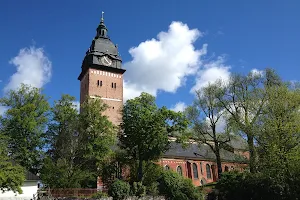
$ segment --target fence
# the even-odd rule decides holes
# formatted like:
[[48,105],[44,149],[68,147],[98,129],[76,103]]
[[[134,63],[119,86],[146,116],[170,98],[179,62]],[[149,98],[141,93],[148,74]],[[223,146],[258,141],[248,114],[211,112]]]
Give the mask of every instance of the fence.
[[59,197],[89,197],[98,192],[97,191],[96,187],[95,189],[75,188],[72,188],[70,189],[52,189],[48,190],[48,191],[52,197],[58,198]]

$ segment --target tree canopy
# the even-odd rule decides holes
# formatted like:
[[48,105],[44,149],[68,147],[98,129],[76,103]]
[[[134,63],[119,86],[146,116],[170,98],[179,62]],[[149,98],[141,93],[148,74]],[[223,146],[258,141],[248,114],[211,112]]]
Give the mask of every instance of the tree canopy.
[[120,148],[124,150],[128,159],[134,162],[137,161],[138,169],[138,181],[141,181],[143,177],[143,162],[154,161],[158,160],[162,155],[165,152],[169,149],[169,143],[168,137],[171,133],[184,131],[187,126],[188,122],[183,114],[169,110],[165,107],[160,108],[155,104],[155,97],[143,92],[139,97],[129,100],[125,104],[123,110],[123,121],[120,126],[121,128],[121,133],[119,137],[120,143],[119,142]]

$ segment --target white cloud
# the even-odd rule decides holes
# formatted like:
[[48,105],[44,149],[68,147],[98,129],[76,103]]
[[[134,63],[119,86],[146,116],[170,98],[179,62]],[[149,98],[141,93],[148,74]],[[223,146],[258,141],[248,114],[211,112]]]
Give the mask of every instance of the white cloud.
[[172,110],[176,112],[182,112],[186,109],[187,105],[183,102],[179,102],[174,105],[176,106],[171,107],[170,111],[171,110]]
[[253,75],[257,75],[262,76],[264,72],[263,70],[259,70],[255,68],[251,70],[251,72]]
[[215,60],[211,61],[205,64],[204,64],[203,68],[200,69],[197,74],[196,81],[195,85],[192,88],[190,92],[193,93],[196,91],[194,90],[198,90],[206,86],[210,83],[213,83],[219,79],[221,79],[225,82],[227,82],[229,80],[230,76],[230,67],[229,65],[225,65],[225,58],[224,56],[220,56]]
[[5,86],[4,90],[5,92],[11,89],[17,89],[21,83],[28,84],[34,87],[40,88],[50,81],[51,75],[52,65],[50,61],[42,48],[29,47],[31,48],[25,48],[21,49],[18,55],[12,59],[9,63],[14,65],[17,69],[16,73],[11,76],[9,83]]
[[74,107],[75,107],[78,112],[79,112],[80,108],[80,102],[78,101],[74,101],[72,102]]
[[157,39],[152,39],[141,43],[136,47],[131,48],[129,51],[132,57],[132,61],[125,63],[124,68],[128,69],[125,75],[124,92],[124,100],[125,100],[139,96],[142,91],[149,93],[156,96],[159,90],[174,93],[181,86],[185,83],[187,76],[194,74],[198,69],[201,63],[200,57],[206,54],[207,44],[203,45],[202,49],[195,49],[194,42],[204,34],[196,29],[190,29],[187,25],[180,22],[172,22],[167,32],[160,32],[157,37]]

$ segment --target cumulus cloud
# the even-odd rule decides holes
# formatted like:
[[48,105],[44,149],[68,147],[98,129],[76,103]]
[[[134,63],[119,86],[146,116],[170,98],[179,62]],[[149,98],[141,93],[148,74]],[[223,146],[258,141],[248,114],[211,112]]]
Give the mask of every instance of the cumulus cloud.
[[225,64],[225,58],[224,56],[220,56],[215,60],[213,60],[203,65],[203,67],[199,70],[197,74],[196,79],[195,85],[191,88],[190,92],[193,93],[197,90],[198,90],[206,86],[210,83],[214,83],[216,80],[221,79],[225,82],[227,82],[229,80],[230,76],[230,66]]
[[181,86],[185,83],[186,77],[195,73],[196,73],[201,63],[201,56],[206,55],[207,44],[204,44],[201,49],[195,49],[194,42],[204,34],[196,29],[190,29],[187,25],[180,22],[172,22],[167,32],[161,32],[157,35],[157,39],[154,38],[141,43],[137,46],[130,49],[129,52],[133,59],[123,65],[127,70],[124,83],[124,100],[136,97],[143,91],[156,96],[158,91],[172,92],[173,93]]
[[174,105],[176,106],[171,107],[171,111],[172,110],[176,112],[182,112],[186,109],[187,105],[183,102],[179,102]]
[[251,70],[251,72],[253,75],[257,75],[262,76],[264,72],[263,70],[259,70],[255,68]]
[[40,88],[50,81],[51,75],[52,66],[51,62],[45,54],[43,48],[29,47],[31,48],[24,48],[20,50],[18,55],[12,59],[9,63],[16,67],[16,72],[10,78],[9,83],[5,86],[4,91],[13,90],[17,89],[20,85],[22,83],[30,85],[34,87]]

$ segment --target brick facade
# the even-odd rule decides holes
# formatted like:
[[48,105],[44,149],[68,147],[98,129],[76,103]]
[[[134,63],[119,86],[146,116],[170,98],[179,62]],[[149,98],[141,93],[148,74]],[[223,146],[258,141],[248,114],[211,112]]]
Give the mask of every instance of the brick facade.
[[98,97],[102,99],[104,103],[110,107],[103,113],[108,116],[110,120],[116,125],[120,123],[121,119],[121,111],[123,103],[123,74],[114,72],[108,72],[103,70],[93,69],[90,68],[86,73],[81,80],[80,89],[81,89],[80,94],[80,103],[84,102],[87,96],[94,98]]
[[[189,160],[170,158],[162,158],[159,163],[166,170],[171,170],[180,174],[181,174],[180,171],[182,171],[182,176],[187,177],[185,178],[190,178],[195,186],[200,186],[209,183],[217,181],[217,167],[216,163],[212,161],[202,160]],[[236,163],[232,162],[222,162],[222,171],[229,171],[234,170],[243,171],[246,166],[245,164]],[[181,170],[179,169],[177,168],[181,168]]]

